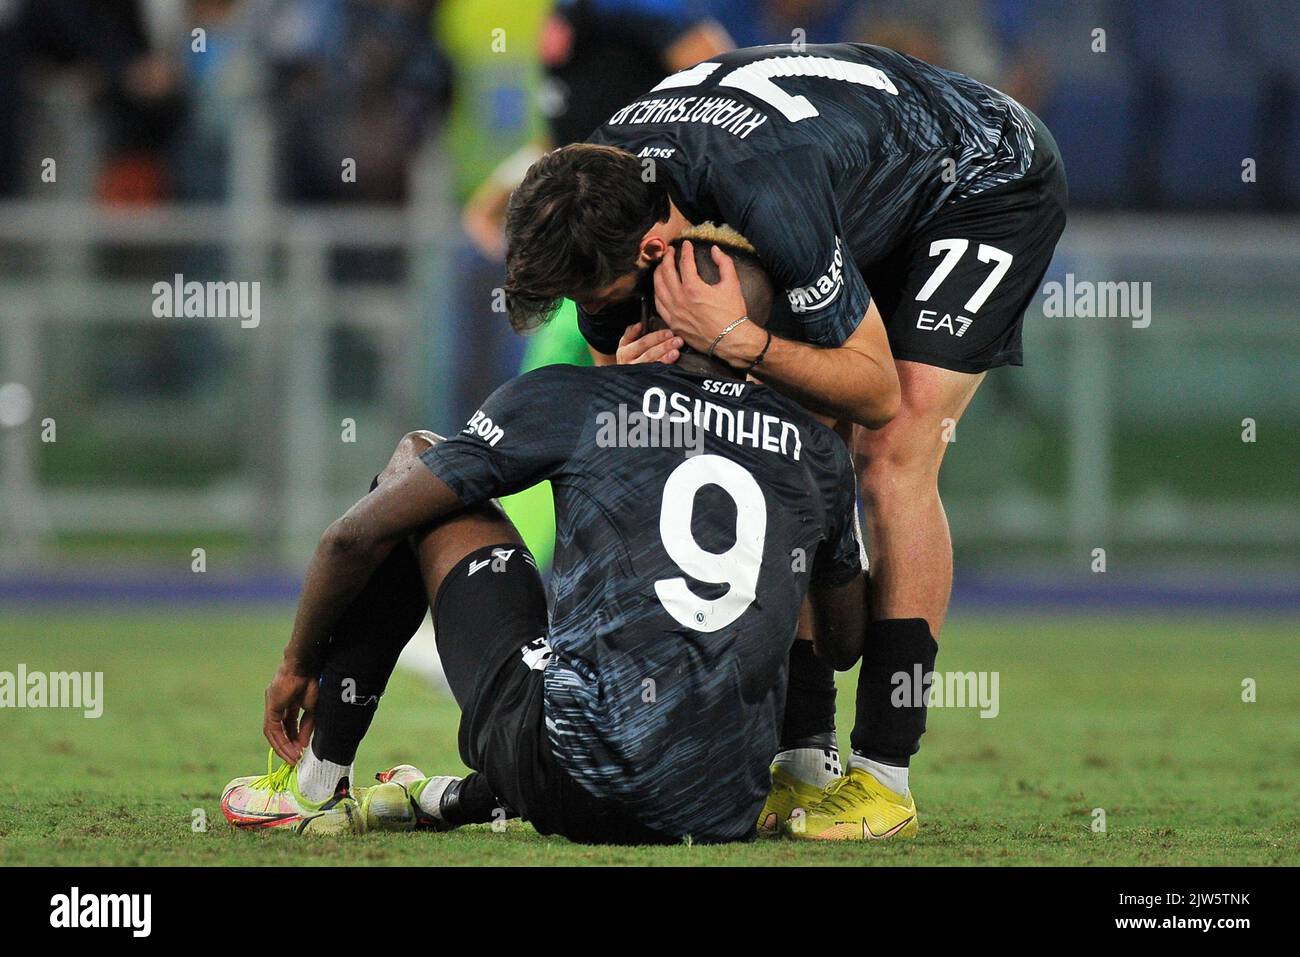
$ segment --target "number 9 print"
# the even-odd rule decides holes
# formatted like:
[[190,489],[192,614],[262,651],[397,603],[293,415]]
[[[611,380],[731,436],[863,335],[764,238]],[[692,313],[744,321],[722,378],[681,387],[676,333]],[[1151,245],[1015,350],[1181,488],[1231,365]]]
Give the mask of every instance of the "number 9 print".
[[[667,555],[690,577],[705,583],[730,585],[728,592],[719,598],[706,600],[693,593],[683,576],[655,581],[655,591],[665,609],[681,625],[705,633],[718,631],[737,621],[754,601],[762,561],[767,523],[766,502],[761,488],[748,470],[733,461],[714,454],[702,454],[686,460],[669,475],[664,487],[660,518],[660,533]],[[707,485],[717,485],[733,499],[736,507],[736,539],[732,547],[719,555],[701,548],[691,530],[697,491]]]

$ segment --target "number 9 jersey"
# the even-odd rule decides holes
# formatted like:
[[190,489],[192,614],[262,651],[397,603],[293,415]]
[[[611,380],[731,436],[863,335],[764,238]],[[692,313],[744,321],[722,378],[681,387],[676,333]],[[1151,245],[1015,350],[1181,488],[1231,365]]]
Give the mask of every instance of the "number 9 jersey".
[[650,828],[722,841],[746,837],[766,795],[784,707],[786,664],[810,578],[836,586],[863,572],[851,458],[842,440],[795,403],[756,383],[706,377],[659,364],[595,368],[549,366],[511,381],[493,393],[460,434],[427,450],[423,461],[470,506],[550,479],[556,500],[557,538],[549,601],[551,656],[544,675],[544,707],[551,748],[559,766],[593,797],[617,801]]

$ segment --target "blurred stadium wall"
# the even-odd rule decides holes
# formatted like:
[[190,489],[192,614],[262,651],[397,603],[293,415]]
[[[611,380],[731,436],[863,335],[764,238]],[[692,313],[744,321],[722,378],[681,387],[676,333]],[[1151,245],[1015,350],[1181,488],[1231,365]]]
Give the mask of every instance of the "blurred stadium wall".
[[[190,573],[200,548],[211,575],[298,574],[320,528],[360,494],[405,430],[457,428],[476,402],[517,368],[521,345],[508,330],[495,293],[501,268],[478,255],[462,234],[458,207],[494,165],[539,131],[537,39],[550,8],[547,0],[39,0],[0,0],[0,576],[29,590],[46,577]],[[1300,339],[1300,2],[880,2],[722,0],[703,4],[742,43],[855,40],[886,43],[997,84],[1039,111],[1059,138],[1072,185],[1073,215],[1041,297],[1026,320],[1026,367],[992,372],[955,436],[943,477],[960,581],[1190,581],[1211,589],[1292,588],[1300,573],[1300,511],[1297,507]],[[183,281],[257,284],[258,316],[159,317],[157,285]],[[1079,316],[1083,289],[1132,299],[1106,318]],[[1106,549],[1107,577],[1094,574],[1096,549]]]

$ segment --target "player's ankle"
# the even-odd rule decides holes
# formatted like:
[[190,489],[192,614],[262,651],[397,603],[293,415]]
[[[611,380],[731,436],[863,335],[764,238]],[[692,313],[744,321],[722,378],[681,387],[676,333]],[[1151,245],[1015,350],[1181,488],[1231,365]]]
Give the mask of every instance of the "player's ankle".
[[907,797],[909,791],[908,766],[889,763],[864,756],[854,751],[849,758],[849,768],[864,771],[872,775],[880,784],[903,797]]
[[775,756],[773,764],[803,782],[821,789],[842,774],[840,758],[835,733],[833,731],[782,743],[782,750]]
[[345,778],[351,781],[353,777],[353,767],[351,763],[343,764],[321,759],[309,744],[297,766],[297,788],[302,797],[311,802],[319,804],[329,800],[335,793],[341,781]]
[[444,776],[437,776],[418,783],[411,788],[412,795],[423,814],[441,824],[459,825],[462,821],[456,819],[457,792],[459,791],[460,779]]

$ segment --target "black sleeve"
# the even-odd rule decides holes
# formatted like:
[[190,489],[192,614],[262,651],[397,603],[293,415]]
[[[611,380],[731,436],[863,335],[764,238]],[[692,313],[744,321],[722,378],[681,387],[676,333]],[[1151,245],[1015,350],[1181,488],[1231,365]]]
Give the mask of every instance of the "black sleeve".
[[822,160],[808,149],[793,149],[711,169],[708,185],[724,218],[753,244],[778,287],[785,292],[800,340],[824,347],[838,347],[858,328],[870,304],[870,296],[864,280],[849,254],[837,206],[838,202]]
[[845,584],[867,569],[866,551],[862,543],[857,507],[856,482],[849,453],[846,448],[836,453],[837,469],[832,490],[825,498],[829,511],[826,523],[826,535],[814,558],[814,581],[835,586]]
[[589,314],[577,306],[578,327],[583,336],[591,347],[602,354],[612,356],[617,352],[619,342],[628,326],[641,320],[641,305],[639,299],[634,298],[624,302],[606,307],[596,314]]
[[591,370],[568,366],[548,366],[506,382],[487,399],[461,432],[426,450],[420,457],[433,473],[445,482],[466,505],[475,505],[496,497],[514,493],[561,473],[571,457],[589,417],[583,413],[591,390]]

